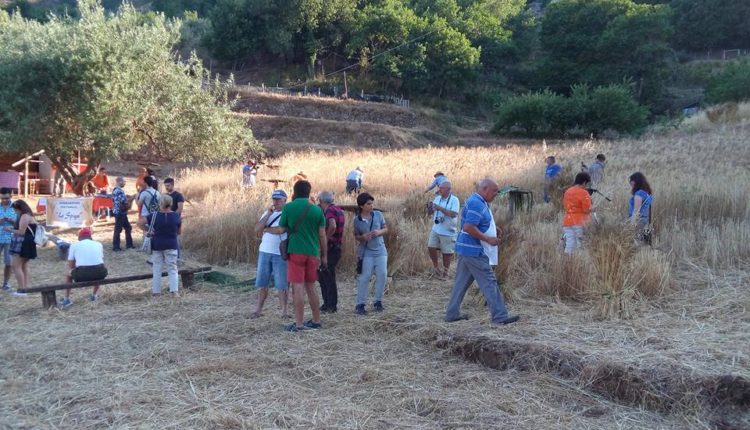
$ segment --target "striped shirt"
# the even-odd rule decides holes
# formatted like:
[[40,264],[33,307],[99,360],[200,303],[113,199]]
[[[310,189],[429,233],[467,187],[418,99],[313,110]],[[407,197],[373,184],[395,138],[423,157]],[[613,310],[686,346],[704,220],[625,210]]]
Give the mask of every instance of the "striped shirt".
[[467,200],[461,214],[461,230],[457,239],[456,246],[456,253],[462,256],[468,256],[475,257],[483,255],[483,249],[479,240],[465,232],[464,227],[467,224],[476,225],[480,232],[486,233],[490,227],[492,221],[492,217],[488,203],[475,191]]
[[330,205],[325,211],[326,225],[328,225],[330,219],[334,220],[336,224],[336,228],[333,234],[327,238],[330,245],[331,243],[340,245],[342,244],[345,220],[345,215],[343,211],[338,207],[334,205]]

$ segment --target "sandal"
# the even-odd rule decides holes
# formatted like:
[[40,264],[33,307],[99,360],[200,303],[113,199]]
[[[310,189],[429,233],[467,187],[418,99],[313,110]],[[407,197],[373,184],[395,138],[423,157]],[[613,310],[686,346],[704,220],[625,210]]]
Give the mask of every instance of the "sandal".
[[263,314],[260,312],[254,312],[250,314],[250,319],[255,319],[260,318]]

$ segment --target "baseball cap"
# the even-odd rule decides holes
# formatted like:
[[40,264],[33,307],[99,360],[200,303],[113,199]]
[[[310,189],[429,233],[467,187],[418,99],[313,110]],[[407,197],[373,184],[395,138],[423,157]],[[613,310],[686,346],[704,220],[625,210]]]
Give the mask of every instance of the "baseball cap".
[[287,198],[287,195],[285,191],[280,189],[276,189],[278,190],[273,191],[272,195],[272,199],[276,199]]
[[85,227],[80,230],[78,234],[78,238],[79,240],[83,240],[85,238],[91,238],[92,236],[92,232],[90,228],[86,227]]

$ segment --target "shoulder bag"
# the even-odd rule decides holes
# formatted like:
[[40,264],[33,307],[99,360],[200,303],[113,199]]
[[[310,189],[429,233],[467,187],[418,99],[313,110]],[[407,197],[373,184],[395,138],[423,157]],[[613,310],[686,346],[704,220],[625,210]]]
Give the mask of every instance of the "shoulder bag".
[[291,227],[287,235],[287,238],[282,240],[279,245],[280,255],[282,260],[286,261],[289,259],[288,250],[288,241],[290,236],[296,231],[297,227],[302,220],[304,220],[312,205],[309,202],[307,206],[300,216],[296,219],[294,223]]
[[[361,274],[363,269],[363,257],[358,257],[357,265],[356,268],[356,272],[357,274]],[[371,214],[371,222],[369,228],[370,233],[372,230],[373,225],[375,216],[373,211]],[[366,241],[364,245],[366,251],[367,246],[369,243],[369,241]]]

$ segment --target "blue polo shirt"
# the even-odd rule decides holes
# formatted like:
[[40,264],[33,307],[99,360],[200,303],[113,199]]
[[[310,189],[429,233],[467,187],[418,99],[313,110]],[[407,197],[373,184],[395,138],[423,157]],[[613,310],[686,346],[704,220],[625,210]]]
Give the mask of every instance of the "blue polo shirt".
[[649,210],[652,203],[652,196],[643,190],[639,190],[630,198],[629,203],[628,216],[630,219],[633,215],[634,209],[634,198],[637,194],[642,200],[642,204],[640,208],[639,215],[639,222],[643,224],[647,224],[650,222],[649,215]]
[[483,249],[479,240],[473,237],[464,231],[465,224],[472,224],[477,226],[480,232],[486,233],[490,227],[492,221],[492,217],[488,203],[475,191],[468,199],[461,213],[461,230],[457,239],[456,246],[456,253],[463,256],[477,257],[483,255]]
[[545,172],[545,179],[549,180],[552,179],[558,175],[562,169],[562,167],[558,164],[547,165]]

